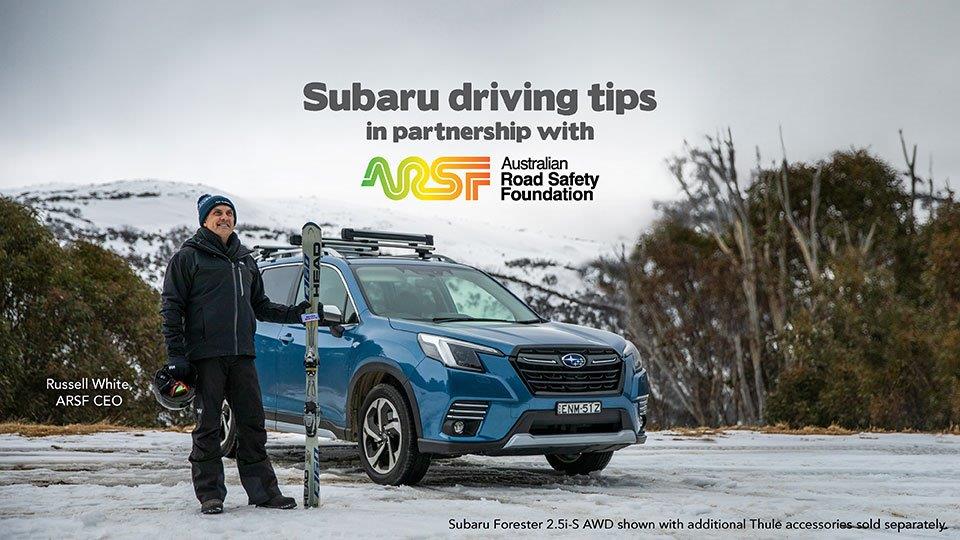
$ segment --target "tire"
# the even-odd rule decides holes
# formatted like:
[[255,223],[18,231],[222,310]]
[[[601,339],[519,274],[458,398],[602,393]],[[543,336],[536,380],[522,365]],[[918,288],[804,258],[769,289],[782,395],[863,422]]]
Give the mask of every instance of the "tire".
[[579,454],[549,454],[545,456],[549,464],[557,471],[570,475],[583,475],[604,469],[609,463],[613,455],[613,451],[606,451],[604,452],[591,452]]
[[365,398],[359,410],[356,424],[359,457],[362,465],[370,479],[380,485],[414,485],[424,477],[430,465],[431,455],[418,452],[417,435],[410,406],[404,395],[393,386],[386,384],[380,384],[372,389]]
[[235,459],[238,447],[237,434],[237,422],[228,403],[225,399],[222,404],[221,417],[220,446],[222,456]]

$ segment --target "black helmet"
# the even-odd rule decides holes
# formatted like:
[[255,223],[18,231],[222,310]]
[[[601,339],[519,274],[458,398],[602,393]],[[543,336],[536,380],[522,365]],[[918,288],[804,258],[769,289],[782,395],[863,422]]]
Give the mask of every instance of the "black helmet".
[[157,371],[150,386],[157,400],[163,407],[173,410],[182,410],[189,406],[193,400],[195,395],[195,389],[185,382],[174,379],[165,367]]

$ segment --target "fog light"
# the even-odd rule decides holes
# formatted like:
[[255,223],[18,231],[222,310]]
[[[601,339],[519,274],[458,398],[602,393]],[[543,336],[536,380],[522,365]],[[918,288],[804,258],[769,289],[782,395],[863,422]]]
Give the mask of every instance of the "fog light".
[[459,435],[463,433],[465,427],[464,422],[460,421],[456,421],[453,425],[453,430],[455,434]]

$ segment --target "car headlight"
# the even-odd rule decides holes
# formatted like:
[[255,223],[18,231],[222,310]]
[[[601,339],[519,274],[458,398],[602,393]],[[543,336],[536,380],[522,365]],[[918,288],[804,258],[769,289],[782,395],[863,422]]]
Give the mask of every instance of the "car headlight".
[[634,372],[640,372],[643,368],[641,361],[639,352],[636,346],[630,341],[626,339],[626,345],[621,353],[625,361],[629,361],[631,355],[634,363]]
[[418,339],[421,348],[426,356],[439,361],[451,368],[484,372],[483,364],[476,353],[480,352],[499,356],[503,355],[500,351],[489,347],[445,337],[420,332]]

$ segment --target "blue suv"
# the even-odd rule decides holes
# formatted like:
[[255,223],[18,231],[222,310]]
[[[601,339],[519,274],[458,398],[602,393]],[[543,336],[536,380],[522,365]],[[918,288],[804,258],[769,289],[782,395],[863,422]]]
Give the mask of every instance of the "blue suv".
[[[320,427],[339,439],[356,442],[363,467],[374,482],[393,485],[418,483],[435,455],[545,455],[551,467],[571,475],[603,470],[616,450],[645,441],[646,407],[649,390],[647,375],[634,344],[613,333],[544,319],[488,274],[435,253],[432,236],[343,229],[340,239],[324,239],[320,291],[324,314],[319,334],[318,406],[322,418]],[[268,429],[303,433],[305,327],[301,324],[258,323],[256,335],[257,365]],[[257,246],[266,293],[273,301],[293,303],[302,298],[302,256],[298,248]],[[222,447],[226,456],[235,451],[236,435],[228,405],[224,405]],[[386,250],[413,252],[409,255],[386,255]]]

